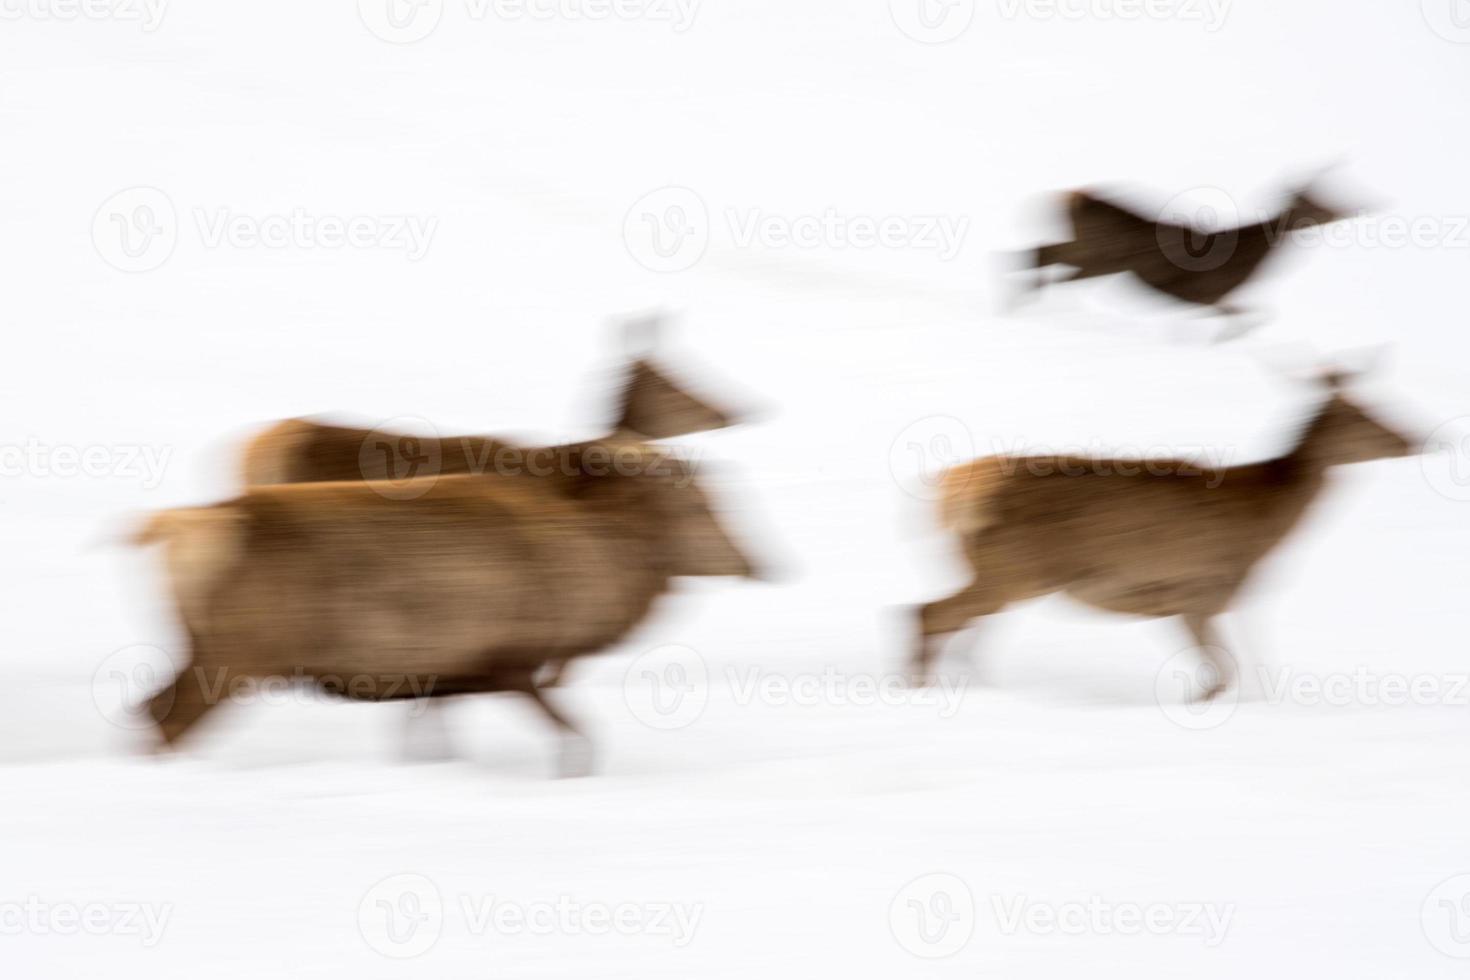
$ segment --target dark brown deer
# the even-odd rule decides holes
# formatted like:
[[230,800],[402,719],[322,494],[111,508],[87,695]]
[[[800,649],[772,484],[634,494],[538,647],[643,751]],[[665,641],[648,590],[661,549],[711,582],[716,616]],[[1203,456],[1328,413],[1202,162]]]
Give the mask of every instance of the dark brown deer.
[[[1037,291],[1049,284],[1128,272],[1150,288],[1185,302],[1213,308],[1232,317],[1244,312],[1230,304],[1226,298],[1254,275],[1268,255],[1294,231],[1342,220],[1349,214],[1321,203],[1306,186],[1295,193],[1282,211],[1263,221],[1226,229],[1202,229],[1147,217],[1081,189],[1065,195],[1065,207],[1074,235],[1069,241],[1042,246],[1032,253],[1030,268],[1037,271],[1031,287]],[[1044,271],[1055,264],[1072,267],[1060,276],[1049,280]]]
[[927,683],[942,638],[1013,603],[1059,591],[1104,610],[1151,617],[1179,616],[1213,663],[1217,679],[1208,697],[1228,687],[1233,669],[1211,621],[1228,608],[1249,574],[1298,522],[1322,489],[1331,466],[1409,455],[1411,441],[1365,413],[1341,392],[1339,376],[1329,376],[1329,395],[1289,453],[1267,462],[1215,470],[1180,461],[1136,461],[990,456],[951,469],[944,477],[941,513],[944,524],[959,536],[974,578],[959,593],[921,607],[911,669],[916,682]]

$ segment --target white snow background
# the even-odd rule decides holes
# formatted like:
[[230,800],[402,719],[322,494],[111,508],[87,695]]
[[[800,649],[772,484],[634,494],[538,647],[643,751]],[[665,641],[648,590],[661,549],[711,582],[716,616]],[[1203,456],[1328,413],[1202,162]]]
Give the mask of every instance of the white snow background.
[[[1014,610],[954,644],[944,666],[960,703],[852,704],[853,686],[898,672],[909,641],[905,609],[958,585],[962,572],[913,481],[950,456],[1026,447],[1209,452],[1239,463],[1284,451],[1319,394],[1293,378],[1328,353],[1388,346],[1362,397],[1418,437],[1470,415],[1466,319],[1470,45],[1450,3],[1198,2],[733,2],[532,6],[447,0],[318,3],[173,0],[150,31],[142,3],[4,0],[0,40],[0,257],[5,368],[0,387],[0,446],[87,454],[114,468],[70,477],[26,462],[0,476],[5,690],[0,696],[0,970],[8,977],[750,977],[1460,977],[1470,954],[1470,721],[1465,574],[1470,508],[1462,453],[1343,470],[1228,623],[1233,648],[1249,666],[1241,701],[1201,728],[1171,686],[1193,653],[1179,625],[1106,616],[1054,599]],[[596,742],[597,776],[556,781],[552,732],[529,707],[506,695],[453,703],[448,713],[459,761],[413,766],[398,761],[406,705],[254,704],[221,708],[179,759],[146,756],[147,734],[119,725],[108,670],[141,645],[180,650],[154,558],[118,543],[147,511],[228,496],[239,442],[269,420],[321,412],[547,440],[596,434],[619,351],[609,316],[657,307],[676,313],[662,358],[690,381],[751,410],[748,425],[686,441],[751,548],[783,571],[780,583],[689,582],[630,640],[578,669],[560,697]],[[1058,233],[1047,204],[1059,189],[1116,183],[1141,207],[1234,205],[1243,220],[1280,205],[1291,182],[1335,161],[1322,195],[1373,209],[1346,243],[1293,246],[1241,298],[1272,318],[1242,342],[1211,346],[1218,322],[1109,281],[1062,287],[1006,315],[1005,255]],[[427,250],[212,240],[220,217],[432,218]],[[740,241],[752,215],[789,223],[830,212],[848,219],[964,220],[956,256],[923,248]],[[640,654],[673,644],[692,649],[707,672],[698,718],[678,729],[646,725],[624,695]],[[1438,694],[1407,704],[1269,697],[1265,677],[1426,680]],[[133,217],[140,186],[177,242],[123,272],[114,216]],[[693,200],[694,252],[650,270],[646,224]],[[559,904],[643,915],[646,928],[597,929],[595,919],[514,920]],[[741,694],[750,679],[819,691],[801,703]],[[1396,245],[1371,231],[1416,219],[1437,240]],[[121,461],[141,448],[168,457],[157,486]],[[697,913],[690,934],[652,923],[654,908]],[[1200,907],[1229,918],[1222,936],[1181,922]],[[1132,909],[1164,925],[1130,928],[1116,913]]]

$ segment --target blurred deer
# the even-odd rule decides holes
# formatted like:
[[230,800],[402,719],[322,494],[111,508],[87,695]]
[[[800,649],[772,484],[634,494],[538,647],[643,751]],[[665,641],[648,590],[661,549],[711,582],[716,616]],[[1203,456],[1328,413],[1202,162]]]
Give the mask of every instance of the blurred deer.
[[[1228,229],[1211,230],[1152,219],[1080,189],[1065,195],[1065,208],[1074,233],[1071,240],[1040,247],[1031,253],[1030,268],[1037,272],[1030,288],[1039,292],[1045,285],[1127,272],[1155,290],[1185,302],[1213,308],[1223,315],[1237,317],[1245,312],[1227,302],[1227,297],[1251,278],[1271,252],[1292,232],[1345,219],[1349,214],[1322,203],[1307,186],[1296,191],[1284,209],[1264,221]],[[1050,280],[1044,271],[1054,265],[1069,265],[1072,270]],[[1225,336],[1239,336],[1246,328],[1237,326]]]
[[[468,435],[436,438],[358,427],[333,425],[301,418],[278,422],[247,443],[242,460],[243,483],[249,488],[285,484],[404,479],[415,476],[501,475],[535,470],[535,460],[555,451],[549,447],[526,447],[495,436]],[[662,440],[729,427],[740,421],[738,416],[689,391],[653,360],[650,354],[662,338],[663,320],[658,314],[629,319],[623,326],[624,351],[631,359],[621,383],[611,425],[601,439],[639,442]],[[538,678],[543,685],[554,686],[562,682],[568,661],[548,660]],[[553,473],[537,482],[542,492],[558,496],[574,485]]]
[[590,771],[590,742],[542,692],[536,676],[544,666],[592,655],[613,646],[643,622],[678,577],[755,576],[756,566],[722,526],[714,505],[695,479],[694,465],[652,445],[615,439],[560,447],[570,469],[555,476],[566,484],[561,493],[525,479],[456,475],[430,480],[413,499],[391,500],[366,481],[312,483],[250,488],[231,501],[158,513],[137,536],[137,543],[162,545],[175,604],[190,641],[186,666],[148,705],[163,745],[171,747],[220,704],[219,686],[240,679],[309,680],[328,693],[368,701],[415,699],[429,705],[447,696],[514,691],[530,698],[562,734],[561,772],[572,776]]
[[1060,591],[1103,610],[1153,617],[1180,616],[1215,669],[1216,680],[1205,696],[1209,699],[1230,685],[1234,669],[1211,621],[1228,607],[1251,571],[1299,521],[1324,487],[1329,467],[1410,454],[1409,439],[1371,417],[1342,392],[1342,375],[1328,375],[1328,396],[1289,453],[1262,463],[1214,470],[1181,461],[1136,461],[990,456],[950,469],[942,481],[941,517],[944,525],[960,537],[973,578],[958,594],[921,606],[910,671],[918,684],[928,682],[941,638],[1015,602]]
[[[243,454],[242,476],[247,487],[294,483],[394,479],[415,475],[483,474],[496,472],[503,459],[513,468],[536,450],[493,436],[470,435],[435,438],[356,427],[331,425],[307,419],[288,419],[272,426],[249,442]],[[639,354],[627,368],[611,428],[605,436],[621,435],[625,439],[662,440],[731,426],[737,418],[685,389],[646,355],[657,341],[660,324],[656,316],[630,321],[626,326],[626,349]]]

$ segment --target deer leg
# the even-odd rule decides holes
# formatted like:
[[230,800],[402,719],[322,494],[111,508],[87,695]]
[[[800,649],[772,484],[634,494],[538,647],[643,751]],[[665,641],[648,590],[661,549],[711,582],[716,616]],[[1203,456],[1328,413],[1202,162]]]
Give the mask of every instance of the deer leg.
[[169,686],[153,696],[148,703],[148,710],[154,721],[161,739],[159,750],[175,747],[179,740],[216,706],[215,700],[209,696],[202,682],[202,669],[195,660],[184,668]]
[[1227,689],[1235,679],[1235,662],[1231,654],[1219,641],[1218,633],[1213,624],[1214,614],[1187,613],[1183,618],[1213,674],[1213,679],[1201,697],[1201,701],[1209,701]]
[[551,703],[535,682],[535,670],[529,670],[508,680],[507,687],[527,695],[555,725],[562,739],[559,754],[559,774],[563,777],[576,777],[590,775],[592,770],[592,752],[590,742],[555,705]]
[[932,680],[933,665],[938,656],[944,638],[961,629],[975,618],[1000,611],[1006,603],[991,589],[973,581],[969,586],[952,596],[920,606],[917,611],[918,625],[917,635],[909,664],[910,682],[916,686],[927,686]]
[[1029,269],[1036,274],[1030,278],[1030,290],[1038,292],[1056,280],[1049,276],[1047,270],[1054,265],[1066,263],[1065,253],[1070,243],[1060,243],[1038,247],[1030,255]]

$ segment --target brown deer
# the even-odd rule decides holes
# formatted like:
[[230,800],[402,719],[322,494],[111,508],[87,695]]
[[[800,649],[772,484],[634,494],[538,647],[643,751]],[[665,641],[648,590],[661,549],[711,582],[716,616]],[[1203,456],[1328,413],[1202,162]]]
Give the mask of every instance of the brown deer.
[[[1031,253],[1030,268],[1037,271],[1031,287],[1039,292],[1045,285],[1128,272],[1151,288],[1185,302],[1213,308],[1229,316],[1244,312],[1227,302],[1227,297],[1252,277],[1273,249],[1284,241],[1291,232],[1344,219],[1350,215],[1320,202],[1307,186],[1296,191],[1285,208],[1267,220],[1227,229],[1210,230],[1162,221],[1139,214],[1084,190],[1065,195],[1065,207],[1073,232],[1072,240],[1043,246]],[[1049,280],[1044,270],[1058,264],[1072,267],[1060,276]]]
[[[542,473],[561,466],[560,451],[554,447],[525,447],[497,437],[472,435],[438,438],[405,433],[330,424],[307,419],[288,419],[270,427],[248,443],[243,453],[242,476],[247,487],[316,482],[378,480],[396,481],[460,474],[509,476]],[[664,324],[657,314],[630,319],[623,324],[625,350],[634,358],[625,371],[612,428],[606,438],[661,440],[729,427],[739,418],[687,390],[651,359],[649,351],[658,343]],[[564,680],[568,661],[548,662],[538,676],[544,686],[556,686]],[[552,493],[570,485],[564,480],[544,480],[536,485]]]
[[545,664],[589,655],[614,644],[644,620],[674,578],[684,576],[753,576],[752,564],[723,530],[688,463],[645,443],[606,440],[563,447],[559,455],[573,465],[543,477],[440,476],[411,499],[393,499],[380,484],[362,481],[257,487],[224,504],[158,513],[138,537],[138,544],[163,544],[174,601],[191,643],[188,664],[148,705],[164,744],[173,746],[219,703],[218,693],[241,680],[302,679],[332,694],[359,700],[434,699],[454,695],[513,690],[532,699],[563,733],[562,772],[574,776],[588,768],[587,742],[540,690],[534,675]]
[[1103,610],[1153,617],[1180,616],[1215,668],[1216,680],[1206,698],[1227,688],[1234,673],[1211,621],[1231,603],[1249,573],[1291,530],[1323,488],[1330,466],[1404,456],[1412,452],[1409,439],[1369,416],[1342,393],[1340,375],[1328,375],[1329,396],[1288,454],[1264,462],[1215,470],[1180,461],[1139,461],[990,456],[953,468],[943,477],[941,521],[959,537],[974,578],[958,593],[920,607],[911,670],[916,682],[927,683],[942,638],[1015,602],[1060,591]]
[[[548,450],[521,446],[497,437],[472,435],[441,438],[324,423],[306,419],[291,419],[275,424],[251,441],[243,453],[242,475],[246,486],[353,480],[396,480],[423,476],[523,471]],[[645,355],[634,360],[627,370],[611,432],[627,438],[661,440],[734,425],[735,417],[684,389]],[[658,325],[655,320],[638,320],[628,325],[629,341],[649,341]]]

